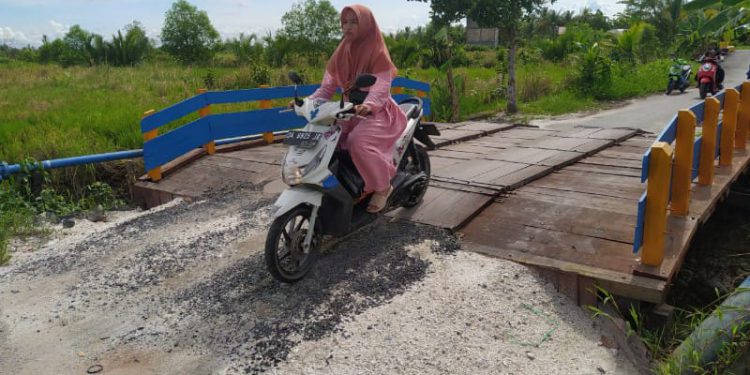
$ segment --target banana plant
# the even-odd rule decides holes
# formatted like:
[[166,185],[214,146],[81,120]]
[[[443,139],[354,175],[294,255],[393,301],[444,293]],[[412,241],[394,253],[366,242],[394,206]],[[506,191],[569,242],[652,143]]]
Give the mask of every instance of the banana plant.
[[694,0],[684,5],[685,11],[700,11],[710,13],[716,13],[696,31],[702,34],[709,34],[716,37],[721,35],[742,25],[748,21],[748,11],[750,7],[750,0]]

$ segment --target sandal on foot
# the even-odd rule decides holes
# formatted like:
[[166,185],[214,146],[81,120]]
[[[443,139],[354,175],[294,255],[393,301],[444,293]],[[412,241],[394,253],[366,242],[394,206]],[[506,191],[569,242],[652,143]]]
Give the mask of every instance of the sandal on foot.
[[353,200],[354,205],[356,205],[360,203],[373,193],[362,193],[361,195]]
[[388,187],[390,188],[384,193],[379,192],[373,193],[372,197],[367,208],[367,212],[372,213],[377,213],[383,210],[387,203],[389,195],[392,193],[393,189],[392,187]]

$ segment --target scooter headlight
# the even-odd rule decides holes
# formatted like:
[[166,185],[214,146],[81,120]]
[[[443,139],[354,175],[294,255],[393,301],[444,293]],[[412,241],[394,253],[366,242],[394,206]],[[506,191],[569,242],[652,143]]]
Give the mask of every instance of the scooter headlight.
[[302,180],[303,176],[302,170],[299,166],[293,165],[286,165],[286,163],[282,169],[282,179],[284,183],[291,186],[300,184]]
[[323,147],[307,165],[300,166],[296,165],[288,165],[285,159],[282,170],[282,179],[288,186],[297,185],[302,183],[302,179],[313,171],[318,168],[325,154],[327,147]]

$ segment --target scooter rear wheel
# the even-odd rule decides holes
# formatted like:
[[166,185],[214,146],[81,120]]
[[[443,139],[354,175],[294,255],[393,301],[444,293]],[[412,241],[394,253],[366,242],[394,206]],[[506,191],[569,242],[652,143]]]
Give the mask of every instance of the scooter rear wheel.
[[318,257],[318,237],[314,233],[309,251],[305,252],[303,246],[304,240],[310,228],[311,207],[301,205],[274,220],[268,232],[265,247],[265,259],[268,270],[275,279],[287,283],[293,283],[302,279],[310,270]]
[[409,146],[409,151],[404,158],[408,164],[405,167],[408,172],[415,173],[424,172],[427,176],[427,181],[415,191],[403,205],[405,208],[414,207],[421,202],[427,190],[431,173],[431,164],[426,150],[422,147],[412,143]]
[[707,95],[710,90],[709,84],[707,83],[701,83],[699,87],[699,91],[700,97],[701,99],[705,99]]
[[670,78],[666,91],[666,95],[670,95],[671,93],[674,89],[676,85],[675,81],[671,79]]

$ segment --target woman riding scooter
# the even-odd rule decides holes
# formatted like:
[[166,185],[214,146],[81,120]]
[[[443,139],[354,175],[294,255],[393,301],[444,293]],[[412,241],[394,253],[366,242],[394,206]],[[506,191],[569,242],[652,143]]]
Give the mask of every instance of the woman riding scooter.
[[367,7],[360,5],[352,5],[343,8],[340,15],[343,39],[327,64],[326,70],[321,86],[310,98],[329,100],[338,88],[348,89],[360,73],[372,73],[377,79],[375,85],[370,87],[365,101],[354,108],[358,116],[369,116],[365,119],[355,118],[342,123],[343,131],[343,149],[348,150],[356,167],[365,182],[364,192],[359,201],[372,194],[367,211],[373,213],[380,212],[386,205],[392,189],[390,182],[397,171],[392,159],[392,147],[404,130],[407,122],[406,117],[390,94],[391,81],[396,77],[397,69],[391,60],[381,32],[372,13]]

